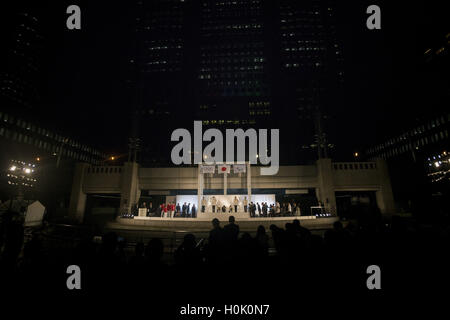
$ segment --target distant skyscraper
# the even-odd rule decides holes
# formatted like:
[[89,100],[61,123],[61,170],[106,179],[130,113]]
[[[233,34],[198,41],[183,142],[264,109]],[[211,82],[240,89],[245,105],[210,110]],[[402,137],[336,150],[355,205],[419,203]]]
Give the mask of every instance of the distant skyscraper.
[[328,143],[325,134],[327,130],[325,119],[333,116],[334,111],[339,105],[339,93],[340,85],[343,80],[342,49],[337,34],[334,13],[335,9],[331,1],[309,1],[279,0],[279,21],[280,48],[278,76],[279,89],[275,103],[286,119],[287,127],[293,129],[290,134],[297,135],[299,144],[303,147],[315,147],[319,144],[326,144],[319,149],[319,154],[327,149]]
[[137,158],[141,161],[160,162],[166,161],[160,157],[167,155],[167,141],[153,138],[167,136],[169,140],[171,129],[176,126],[177,117],[183,108],[187,111],[186,100],[185,78],[188,73],[185,54],[186,30],[185,18],[186,2],[178,0],[156,0],[154,1],[138,1],[135,8],[135,30],[134,28],[135,46],[130,61],[132,71],[131,80],[131,98],[134,99],[133,106],[133,126],[131,136],[135,135],[136,127],[140,127],[137,134],[143,139],[141,148],[142,156]]
[[18,5],[15,9],[8,13],[13,16],[10,23],[5,26],[4,46],[5,58],[1,61],[0,70],[0,146],[9,151],[0,155],[0,162],[12,160],[9,157],[16,157],[21,160],[38,157],[43,158],[47,155],[56,158],[70,159],[92,163],[100,163],[105,160],[106,155],[68,136],[62,132],[64,128],[50,129],[44,126],[40,108],[42,105],[40,99],[40,84],[42,80],[42,69],[41,64],[44,51],[44,41],[40,11],[26,6]]
[[143,138],[143,145],[150,153],[140,159],[164,155],[168,158],[169,153],[164,135],[169,141],[172,128],[181,126],[191,128],[193,120],[203,120],[203,125],[223,128],[232,127],[279,128],[283,130],[285,142],[296,140],[295,145],[281,146],[288,153],[287,162],[295,162],[307,160],[298,156],[305,149],[312,160],[317,154],[311,151],[319,144],[328,144],[325,138],[326,126],[323,121],[338,104],[337,93],[344,74],[341,67],[342,51],[336,32],[334,17],[334,8],[329,1],[305,1],[283,0],[269,2],[260,0],[210,0],[192,1],[158,0],[147,3],[138,2],[136,16],[136,53],[131,61],[135,71],[134,94],[137,99],[135,103],[141,122],[140,134]]
[[268,71],[267,46],[265,34],[265,11],[261,0],[246,1],[221,0],[201,2],[201,16],[198,79],[197,114],[208,123],[214,124],[224,124],[223,120],[240,120],[238,124],[244,124],[249,120],[254,123],[256,117],[261,115],[270,116],[270,89],[268,81]]
[[25,12],[15,13],[14,25],[10,25],[5,42],[6,56],[1,67],[0,82],[0,94],[3,107],[9,110],[26,110],[29,114],[40,98],[37,87],[38,84],[37,77],[39,73],[39,56],[41,53],[43,39],[41,34],[37,17],[30,13]]
[[179,0],[156,0],[147,2],[139,1],[137,5],[136,28],[136,49],[131,61],[134,68],[137,83],[138,97],[137,105],[141,112],[151,115],[169,115],[182,101],[183,89],[182,77],[185,70],[184,60],[185,32],[184,15],[184,2]]

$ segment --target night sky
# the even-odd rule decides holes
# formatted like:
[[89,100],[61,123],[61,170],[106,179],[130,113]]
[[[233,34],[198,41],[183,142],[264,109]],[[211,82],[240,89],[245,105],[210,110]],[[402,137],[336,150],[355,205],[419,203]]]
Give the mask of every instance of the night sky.
[[[40,73],[41,99],[36,117],[42,122],[58,131],[67,132],[73,137],[110,153],[122,152],[126,150],[129,127],[128,113],[131,106],[129,97],[125,88],[129,70],[128,62],[132,54],[133,28],[130,10],[132,2],[90,1],[32,1],[32,7],[38,7],[44,26],[43,32],[44,40],[43,63]],[[338,105],[340,121],[333,124],[337,130],[334,138],[343,155],[359,150],[398,131],[405,117],[413,116],[418,108],[423,110],[421,91],[424,81],[422,72],[423,54],[427,48],[435,46],[449,30],[442,4],[431,1],[414,2],[408,1],[350,1],[337,7],[339,34],[343,42],[345,84],[344,105]],[[82,30],[68,31],[64,25],[67,17],[66,9],[69,4],[78,4],[82,11]],[[371,4],[380,5],[382,13],[382,30],[368,30],[365,25],[367,17],[366,8]],[[2,34],[7,34],[14,8],[4,3],[2,7]]]

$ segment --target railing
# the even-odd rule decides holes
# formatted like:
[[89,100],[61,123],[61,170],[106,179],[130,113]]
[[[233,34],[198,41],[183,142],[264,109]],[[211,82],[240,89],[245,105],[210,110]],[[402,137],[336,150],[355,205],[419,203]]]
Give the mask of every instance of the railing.
[[333,169],[336,170],[375,170],[377,169],[376,162],[333,162]]
[[120,166],[89,166],[86,171],[86,174],[120,174],[122,171],[122,167]]

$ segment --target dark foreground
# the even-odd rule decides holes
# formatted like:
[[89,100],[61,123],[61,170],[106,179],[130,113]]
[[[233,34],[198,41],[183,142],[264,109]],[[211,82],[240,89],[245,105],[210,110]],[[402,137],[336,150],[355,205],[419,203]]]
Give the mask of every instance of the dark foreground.
[[[237,303],[252,304],[270,304],[272,315],[292,314],[301,304],[303,308],[335,302],[350,306],[361,300],[370,304],[382,299],[390,302],[401,297],[434,296],[448,284],[448,263],[446,257],[448,253],[449,228],[445,220],[436,225],[419,226],[400,219],[394,219],[390,225],[380,222],[350,223],[344,227],[338,222],[322,235],[312,233],[297,221],[287,224],[284,229],[274,227],[267,231],[260,229],[253,235],[238,232],[236,226],[215,227],[206,239],[199,241],[191,234],[186,234],[183,240],[173,253],[174,263],[166,263],[162,258],[165,250],[163,240],[154,238],[145,243],[137,242],[132,251],[125,249],[126,241],[112,232],[103,235],[102,241],[90,238],[83,239],[72,248],[60,249],[45,248],[42,237],[37,233],[25,244],[21,255],[20,250],[23,239],[23,229],[18,225],[12,225],[7,231],[2,253],[1,268],[2,291],[12,297],[25,293],[52,301],[90,296],[95,300],[107,297],[110,302],[123,303],[129,307],[144,304],[164,313],[164,319],[178,318],[181,305],[216,305]],[[71,265],[79,266],[81,271],[81,290],[68,290],[67,285],[67,268]],[[366,269],[372,265],[380,266],[381,274],[381,290],[369,290],[366,283],[369,276]],[[272,242],[275,250],[268,250]]]

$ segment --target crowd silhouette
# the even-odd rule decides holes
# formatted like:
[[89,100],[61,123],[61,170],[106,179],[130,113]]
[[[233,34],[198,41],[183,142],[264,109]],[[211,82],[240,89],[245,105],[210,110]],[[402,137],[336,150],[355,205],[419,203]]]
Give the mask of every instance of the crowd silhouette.
[[241,230],[231,215],[228,224],[222,227],[218,219],[212,220],[212,227],[207,238],[198,239],[192,232],[185,235],[182,242],[173,252],[173,263],[167,263],[163,258],[165,248],[162,239],[154,238],[147,243],[137,242],[132,250],[127,250],[127,241],[113,232],[104,233],[100,242],[88,237],[80,240],[72,249],[49,248],[41,234],[36,233],[23,245],[24,231],[20,223],[11,223],[2,236],[1,277],[14,288],[36,288],[49,287],[59,290],[66,290],[66,266],[78,265],[82,271],[82,290],[110,290],[127,296],[136,288],[148,288],[156,298],[169,297],[178,298],[198,292],[216,295],[231,291],[236,295],[247,295],[246,291],[249,287],[255,292],[276,295],[281,292],[288,296],[289,290],[315,295],[324,288],[336,288],[351,287],[357,289],[366,289],[366,267],[375,264],[386,270],[384,278],[385,288],[408,285],[418,267],[423,272],[430,272],[430,278],[444,271],[448,264],[444,262],[446,244],[449,237],[448,221],[424,228],[395,217],[389,225],[380,220],[341,224],[340,220],[334,223],[333,228],[319,234],[307,229],[296,219],[281,228],[271,224],[268,231],[261,224],[254,235]]

